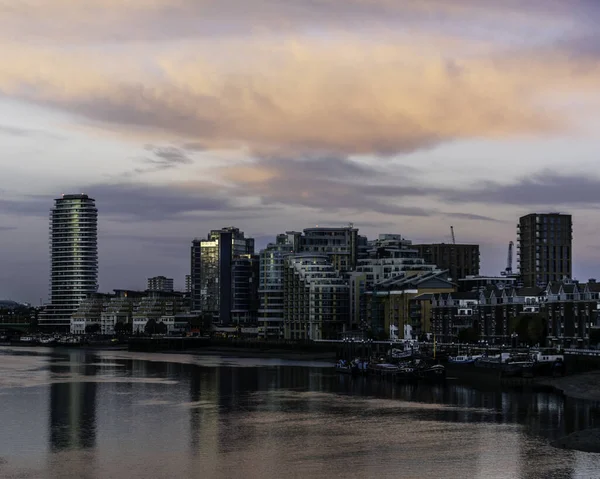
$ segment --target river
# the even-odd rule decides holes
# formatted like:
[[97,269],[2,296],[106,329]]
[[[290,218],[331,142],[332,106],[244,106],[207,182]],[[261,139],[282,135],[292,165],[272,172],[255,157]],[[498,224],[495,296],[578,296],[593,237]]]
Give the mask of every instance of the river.
[[0,477],[25,479],[186,478],[447,478],[600,478],[600,455],[553,449],[550,440],[589,426],[600,427],[600,405],[566,398],[550,393],[522,393],[472,389],[450,380],[445,387],[396,385],[363,378],[338,377],[326,363],[166,354],[0,347]]

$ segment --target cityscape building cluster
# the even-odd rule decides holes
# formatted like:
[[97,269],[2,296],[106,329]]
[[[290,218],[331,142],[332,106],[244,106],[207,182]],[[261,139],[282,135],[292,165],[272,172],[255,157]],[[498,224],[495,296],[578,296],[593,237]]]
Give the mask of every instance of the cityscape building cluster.
[[516,340],[552,344],[588,344],[595,341],[600,303],[600,287],[593,279],[583,285],[572,279],[572,217],[561,213],[533,213],[520,218],[517,227],[517,269],[512,272],[513,241],[509,243],[507,269],[497,276],[480,276],[479,244],[457,244],[452,227],[452,243],[416,244],[399,234],[382,234],[370,241],[352,224],[341,227],[315,227],[278,234],[273,241],[257,253],[254,240],[233,226],[212,230],[205,237],[191,240],[189,273],[185,278],[185,291],[174,291],[174,279],[163,276],[148,278],[146,291],[115,290],[111,295],[97,292],[98,256],[97,232],[98,214],[94,200],[84,195],[64,195],[56,200],[50,216],[50,301],[39,314],[39,327],[81,334],[92,332],[110,335],[120,332],[178,334],[201,330],[271,339],[303,341],[346,338],[413,339],[436,336],[439,341],[476,341],[501,344]]

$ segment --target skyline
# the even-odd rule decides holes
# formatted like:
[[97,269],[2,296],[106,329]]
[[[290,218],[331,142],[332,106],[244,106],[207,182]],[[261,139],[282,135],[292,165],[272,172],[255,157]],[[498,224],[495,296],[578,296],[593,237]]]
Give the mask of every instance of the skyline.
[[212,229],[234,224],[262,246],[285,230],[353,223],[370,239],[383,232],[399,233],[415,242],[450,242],[450,225],[455,226],[457,242],[481,244],[482,272],[495,275],[505,268],[508,241],[515,240],[517,219],[526,213],[557,211],[574,215],[574,276],[583,281],[600,271],[600,257],[596,243],[600,178],[595,172],[600,149],[593,135],[599,116],[600,36],[594,26],[600,18],[600,5],[594,1],[474,2],[360,0],[301,2],[177,0],[87,1],[85,7],[72,0],[13,2],[0,0],[0,34],[5,60],[0,67],[0,162],[4,181],[0,182],[0,296],[35,303],[48,294],[48,215],[53,199],[64,193],[86,193],[96,199],[99,211],[100,290],[131,288],[158,274],[173,277],[180,288],[189,269],[189,246],[193,237],[203,237]]

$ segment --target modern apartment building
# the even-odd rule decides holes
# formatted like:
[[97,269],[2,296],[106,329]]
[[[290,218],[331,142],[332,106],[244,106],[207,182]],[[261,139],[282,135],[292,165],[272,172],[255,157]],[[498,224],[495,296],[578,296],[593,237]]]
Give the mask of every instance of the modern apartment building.
[[89,295],[86,299],[82,301],[76,311],[72,314],[70,324],[70,332],[73,334],[82,334],[86,333],[86,327],[97,324],[99,328],[101,323],[101,318],[104,308],[105,303],[110,299],[110,295],[99,293],[94,293]]
[[173,278],[168,278],[164,276],[155,276],[157,277],[148,278],[147,283],[147,290],[151,291],[174,292],[174,283]]
[[353,224],[346,227],[317,227],[304,229],[302,233],[294,231],[287,232],[288,239],[295,253],[310,253],[318,255],[326,255],[336,270],[342,273],[352,271],[355,269],[360,247],[364,244],[363,238],[358,236],[358,228],[354,228]]
[[437,265],[440,270],[448,270],[449,276],[455,283],[462,278],[479,275],[480,271],[480,254],[479,245],[475,244],[453,244],[440,243],[436,244],[416,244],[412,246],[418,251],[418,256],[424,259],[425,263]]
[[563,279],[572,277],[572,219],[571,215],[556,213],[541,214],[533,213],[520,218],[517,228],[517,255],[520,275],[525,287],[544,286],[553,281],[559,281]]
[[284,258],[294,253],[292,243],[289,243],[287,234],[281,234],[276,237],[276,242],[268,244],[260,253],[259,278],[259,285],[258,292],[260,304],[258,314],[258,333],[260,337],[271,338],[283,338],[284,304]]
[[101,333],[107,335],[111,335],[115,333],[115,327],[117,323],[128,324],[133,322],[133,311],[136,304],[145,296],[145,292],[122,290],[115,290],[113,295],[104,305],[100,319]]
[[231,321],[233,324],[243,326],[256,325],[258,317],[259,301],[258,291],[259,283],[259,259],[258,255],[245,254],[235,258],[232,260],[231,285],[231,296],[232,300]]
[[348,284],[329,260],[327,255],[305,253],[303,254],[286,256],[284,262],[284,335],[286,339],[304,340],[339,339],[341,333],[350,329],[348,307]]
[[192,311],[212,314],[214,322],[226,325],[231,322],[232,299],[231,291],[232,285],[232,263],[234,259],[246,255],[254,255],[254,238],[245,238],[244,233],[237,228],[228,227],[218,230],[212,230],[205,239],[196,239],[192,242],[191,253],[191,287]]
[[369,247],[364,258],[357,260],[356,272],[366,274],[366,288],[371,289],[380,283],[396,277],[408,276],[423,272],[441,271],[435,264],[426,262],[423,258],[419,257],[419,253],[418,249],[414,248],[409,240],[404,239],[399,235],[383,234],[376,240],[369,242]]
[[422,333],[428,333],[429,321],[421,322],[421,316],[416,316],[412,300],[419,296],[429,293],[450,292],[455,290],[455,285],[448,280],[446,272],[436,269],[431,271],[423,270],[410,275],[393,277],[378,284],[377,288],[365,292],[366,301],[365,314],[366,323],[375,337],[395,339],[399,338],[410,339],[417,339]]
[[91,294],[81,303],[71,320],[71,333],[76,334],[85,334],[87,326],[98,325],[100,334],[115,334],[115,327],[116,323],[131,324],[134,333],[143,333],[149,320],[154,320],[157,324],[163,322],[169,331],[173,330],[175,316],[189,311],[182,293],[154,291],[145,291],[115,290],[113,294],[103,294],[97,293]]
[[191,275],[187,274],[189,275],[185,275],[185,289],[184,291],[189,294],[190,294],[192,290]]
[[68,194],[56,199],[50,214],[50,302],[39,319],[41,328],[67,331],[70,329],[71,317],[83,300],[89,295],[97,291],[98,268],[97,225],[98,214],[94,199],[84,194]]
[[140,300],[135,302],[132,314],[132,328],[134,333],[144,332],[148,322],[152,320],[157,323],[163,322],[167,326],[167,330],[172,330],[175,316],[180,313],[186,312],[185,302],[182,293],[174,293],[154,291],[148,291]]

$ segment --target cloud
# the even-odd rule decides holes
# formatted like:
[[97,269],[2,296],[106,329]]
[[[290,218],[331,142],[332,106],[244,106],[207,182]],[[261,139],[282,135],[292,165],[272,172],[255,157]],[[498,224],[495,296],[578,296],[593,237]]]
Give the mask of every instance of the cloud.
[[15,230],[18,228],[15,226],[7,226],[3,225],[1,226],[0,227],[0,232],[3,231],[10,231]]
[[151,158],[145,157],[138,161],[147,166],[144,167],[139,167],[128,173],[123,174],[126,176],[132,176],[135,174],[141,174],[174,169],[181,166],[192,164],[193,161],[183,149],[172,146],[162,146],[146,145],[145,149],[155,155]]
[[532,206],[551,207],[561,205],[582,208],[600,206],[600,177],[592,175],[567,175],[549,171],[545,171],[511,184],[503,184],[492,182],[488,182],[478,188],[466,189],[452,192],[448,191],[442,194],[445,200],[461,203],[475,203],[498,204],[521,206]]
[[484,2],[477,0],[405,0],[401,2],[393,0],[345,0],[342,5],[338,0],[317,0],[306,2],[290,0],[131,0],[126,2],[107,0],[88,0],[84,3],[77,0],[22,1],[0,0],[0,29],[7,38],[23,37],[31,41],[61,41],[65,43],[98,42],[154,41],[256,34],[262,32],[294,33],[324,29],[371,29],[394,25],[402,27],[429,26],[434,32],[457,25],[463,32],[484,24],[486,33],[518,27],[529,27],[530,31],[550,23],[568,24],[570,18],[585,18],[596,12],[592,0],[551,1],[547,0]]
[[142,221],[170,221],[188,214],[205,213],[216,213],[223,215],[244,209],[225,196],[211,191],[183,191],[167,186],[158,186],[129,183],[119,184],[102,184],[90,186],[87,190],[92,197],[96,198],[99,214],[117,219],[129,220],[133,218]]
[[397,204],[398,201],[414,196],[425,196],[427,191],[406,179],[415,171],[407,166],[406,174],[402,180],[392,177],[391,181],[398,179],[396,183],[392,183],[384,170],[344,157],[310,158],[293,158],[267,157],[257,159],[251,163],[215,169],[214,173],[230,184],[232,194],[244,197],[258,197],[261,205],[283,205],[296,207],[301,206],[323,211],[335,211],[360,212],[369,211],[373,213],[408,216],[428,216],[431,212],[424,208],[405,204]]
[[180,46],[157,52],[151,50],[85,53],[12,44],[4,46],[5,61],[0,66],[0,93],[66,111],[121,134],[131,131],[144,131],[161,141],[177,139],[209,149],[224,148],[244,150],[254,154],[291,156],[314,155],[398,155],[460,139],[541,136],[569,130],[576,123],[558,108],[544,103],[545,98],[597,89],[600,72],[597,62],[558,54],[537,59],[532,51],[527,58],[510,53],[445,58],[443,50],[433,57],[390,33],[383,39],[371,40],[351,35],[325,40],[307,37],[233,39]]
[[475,214],[467,213],[453,212],[451,213],[445,212],[441,215],[453,218],[470,220],[483,221],[488,221],[495,222],[500,221],[494,218],[487,216]]
[[[245,218],[259,213],[252,207],[238,204],[235,199],[211,189],[208,184],[204,184],[204,191],[188,190],[175,186],[146,185],[138,183],[116,183],[112,184],[95,184],[86,186],[83,190],[96,201],[100,216],[104,218],[129,222],[133,219],[140,221],[168,222],[188,216],[199,218]],[[45,195],[31,195],[18,199],[0,199],[0,208],[4,214],[47,218],[49,210],[53,207],[53,198]],[[72,188],[73,191],[78,191],[82,188]]]

